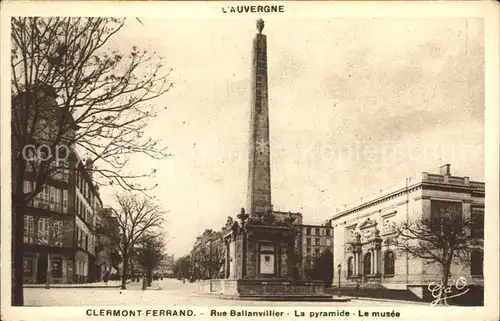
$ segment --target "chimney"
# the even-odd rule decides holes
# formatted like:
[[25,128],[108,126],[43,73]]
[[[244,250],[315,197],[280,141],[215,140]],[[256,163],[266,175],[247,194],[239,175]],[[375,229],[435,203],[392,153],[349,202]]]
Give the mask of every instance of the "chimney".
[[450,164],[446,164],[441,166],[440,167],[440,175],[450,176],[451,175],[450,168]]
[[87,170],[90,177],[92,178],[93,175],[92,174],[93,164],[91,159],[89,158],[88,157],[85,161],[85,167]]

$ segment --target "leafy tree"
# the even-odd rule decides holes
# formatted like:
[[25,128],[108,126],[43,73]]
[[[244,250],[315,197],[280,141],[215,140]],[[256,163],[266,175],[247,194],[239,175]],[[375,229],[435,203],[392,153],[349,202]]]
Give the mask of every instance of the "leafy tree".
[[[482,247],[482,235],[484,228],[482,221],[479,216],[464,217],[459,209],[451,207],[443,208],[430,218],[401,223],[397,230],[397,235],[395,244],[400,253],[408,254],[412,258],[424,259],[425,264],[438,264],[441,269],[441,283],[443,289],[447,288],[452,264],[470,264],[470,254],[475,250]],[[446,297],[447,293],[443,290],[441,303],[447,305]]]
[[166,254],[166,245],[163,233],[147,233],[137,242],[138,255],[137,260],[140,265],[146,270],[148,281],[148,286],[151,286],[152,282],[153,270],[160,265],[161,261],[165,258]]
[[[40,193],[48,178],[53,177],[63,167],[72,168],[71,164],[59,163],[61,157],[65,162],[71,153],[78,149],[84,152],[97,182],[102,185],[117,185],[127,190],[146,192],[155,186],[142,186],[136,180],[154,174],[154,169],[141,173],[130,173],[126,171],[131,155],[142,154],[158,159],[163,159],[169,155],[165,147],[160,146],[159,142],[146,137],[144,131],[149,121],[157,115],[157,111],[151,104],[153,100],[165,94],[173,85],[167,80],[171,70],[163,70],[162,58],[131,45],[128,53],[112,48],[110,40],[124,27],[125,19],[102,18],[17,17],[11,20],[12,30],[11,34],[12,154],[13,185],[12,190],[13,218],[12,230],[13,276],[12,305],[23,305],[23,217],[27,203]],[[22,187],[28,171],[32,174],[29,179],[36,184],[31,192],[25,194]],[[27,149],[31,144],[30,151],[38,151],[28,157]]]
[[331,286],[333,279],[333,255],[330,249],[327,249],[317,257],[314,263],[311,273],[312,278],[316,280],[323,280],[325,287]]
[[176,260],[174,267],[174,275],[179,278],[187,278],[191,276],[192,268],[190,257],[191,256],[187,255]]

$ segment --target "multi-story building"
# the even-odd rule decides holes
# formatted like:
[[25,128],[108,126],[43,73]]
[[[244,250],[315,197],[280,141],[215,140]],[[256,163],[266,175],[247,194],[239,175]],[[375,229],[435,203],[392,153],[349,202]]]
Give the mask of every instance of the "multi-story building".
[[221,264],[224,259],[224,247],[221,233],[211,230],[205,230],[201,236],[197,237],[196,241],[190,254],[191,260],[193,263],[193,273],[197,278],[204,279],[215,277]]
[[161,274],[161,275],[170,277],[174,275],[174,270],[175,260],[174,255],[165,255],[165,256],[161,261],[159,265],[155,268],[154,273],[157,274]]
[[98,188],[94,185],[91,172],[92,166],[89,161],[85,163],[79,158],[77,153],[73,153],[76,159],[75,176],[74,192],[75,226],[74,232],[75,244],[75,282],[80,283],[91,282],[96,281],[96,273],[95,231],[97,216],[95,213],[101,210],[103,206],[102,202],[100,198]]
[[307,278],[308,271],[310,271],[314,266],[315,260],[327,249],[333,252],[333,229],[331,226],[330,221],[322,225],[301,225],[301,258],[301,276]]
[[[91,163],[82,161],[75,149],[73,143],[77,128],[73,125],[72,115],[65,115],[68,129],[64,131],[57,157],[50,165],[51,171],[44,183],[42,191],[26,204],[26,209],[24,213],[24,235],[21,250],[23,254],[24,283],[77,283],[95,281],[95,275],[92,268],[95,264],[95,211],[102,207],[99,191],[93,181]],[[34,91],[46,107],[40,109],[36,119],[29,115],[28,120],[35,123],[33,134],[26,138],[33,148],[28,148],[25,157],[31,160],[26,162],[26,167],[22,176],[14,171],[13,180],[23,180],[24,193],[32,192],[38,177],[37,173],[35,148],[45,145],[50,146],[59,132],[57,120],[61,109],[57,109],[56,96],[49,86],[41,86]],[[29,95],[22,93],[13,99],[13,109],[19,108],[30,101]],[[25,149],[18,146],[19,142],[14,139],[13,148],[16,152]]]
[[[441,166],[439,174],[423,173],[418,177],[407,177],[404,182],[362,200],[339,211],[331,220],[334,236],[334,268],[341,267],[341,281],[344,286],[356,284],[373,286],[378,285],[386,288],[409,290],[420,297],[424,295],[425,289],[430,282],[440,282],[440,267],[436,264],[426,264],[425,260],[398,253],[394,240],[397,224],[436,217],[444,210],[452,210],[464,217],[476,216],[480,222],[484,220],[484,204],[485,186],[484,182],[471,181],[469,177],[451,176],[450,165]],[[469,286],[481,287],[483,283],[483,251],[478,249],[471,253],[470,266],[462,265],[452,265],[451,272],[453,276],[465,276]]]
[[96,262],[95,267],[97,270],[95,271],[97,279],[101,280],[105,273],[117,273],[121,258],[120,258],[118,245],[120,232],[119,229],[119,225],[116,216],[114,216],[111,208],[104,208],[102,209],[97,209],[95,236],[95,243]]

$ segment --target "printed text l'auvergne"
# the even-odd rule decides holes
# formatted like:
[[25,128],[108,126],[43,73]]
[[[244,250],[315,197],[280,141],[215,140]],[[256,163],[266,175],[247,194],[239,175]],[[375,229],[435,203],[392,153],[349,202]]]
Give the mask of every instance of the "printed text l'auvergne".
[[285,11],[284,5],[239,5],[237,6],[223,6],[222,9],[222,13],[284,13]]

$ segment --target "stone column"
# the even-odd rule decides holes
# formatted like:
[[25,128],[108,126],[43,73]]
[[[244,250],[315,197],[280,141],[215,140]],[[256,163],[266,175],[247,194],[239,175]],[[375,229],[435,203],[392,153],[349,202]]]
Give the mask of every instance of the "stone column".
[[377,274],[379,272],[378,269],[378,252],[375,248],[373,251],[374,255],[374,274]]
[[224,277],[225,279],[229,278],[230,274],[230,248],[229,244],[231,244],[226,240],[225,239],[226,255],[224,271]]
[[375,258],[376,260],[375,255],[375,249],[372,248],[370,251],[371,251],[372,255],[370,255],[371,257],[371,261],[372,261],[370,265],[371,265],[371,273],[374,274],[375,274],[375,261],[376,263]]
[[353,259],[353,276],[356,276],[357,274],[357,261],[358,261],[357,257],[358,253],[354,252]]
[[258,20],[258,32],[255,37],[253,42],[252,59],[252,85],[250,113],[251,114],[250,123],[248,181],[248,190],[247,199],[249,212],[253,215],[260,215],[267,214],[272,211],[271,192],[269,134],[268,98],[267,47],[267,43],[266,36],[261,33],[264,26],[264,21]]
[[363,267],[363,252],[361,251],[359,251],[358,256],[359,260],[358,258],[358,272],[361,276],[364,272]]

